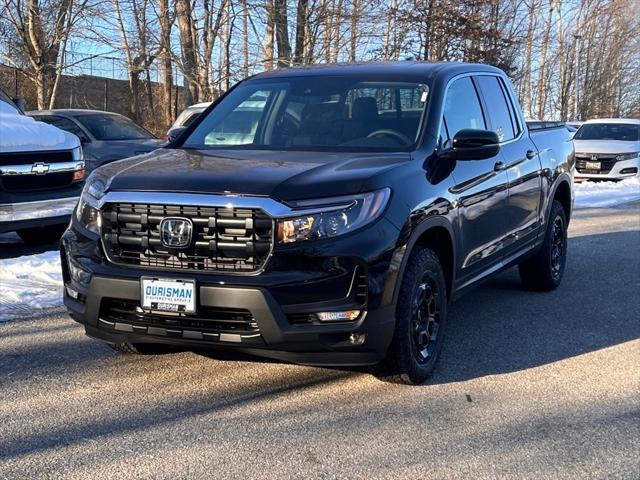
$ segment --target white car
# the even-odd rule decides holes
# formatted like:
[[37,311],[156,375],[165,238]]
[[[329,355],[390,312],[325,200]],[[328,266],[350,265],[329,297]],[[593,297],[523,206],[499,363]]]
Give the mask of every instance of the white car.
[[0,233],[14,231],[25,241],[31,243],[47,243],[58,240],[66,227],[78,201],[85,178],[85,168],[80,141],[75,135],[26,116],[5,93],[0,90]]
[[182,129],[188,127],[204,110],[210,106],[212,102],[205,102],[192,105],[183,110],[169,129],[166,136],[167,140],[173,140],[172,135],[178,134],[182,133]]
[[573,138],[575,147],[576,169],[576,180],[600,179],[605,180],[619,180],[638,175],[640,170],[640,119],[598,119],[585,122],[576,133]]

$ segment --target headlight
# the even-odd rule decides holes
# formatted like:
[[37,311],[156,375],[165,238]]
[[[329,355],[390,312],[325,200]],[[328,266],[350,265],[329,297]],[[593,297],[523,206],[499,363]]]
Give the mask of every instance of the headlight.
[[76,218],[81,225],[88,230],[97,234],[100,232],[101,220],[99,205],[100,201],[107,191],[109,183],[106,178],[94,172],[89,177],[86,182],[81,195],[80,200],[76,209]]
[[81,146],[78,146],[72,150],[72,155],[73,161],[81,161],[84,159],[83,155],[83,151]]
[[617,161],[619,161],[633,159],[640,157],[640,152],[633,152],[631,153],[626,153],[620,154],[615,157]]
[[293,206],[304,210],[299,216],[277,220],[277,243],[282,244],[307,240],[329,238],[351,232],[370,223],[380,216],[384,210],[390,197],[390,189],[386,188],[378,191],[349,196],[337,197],[313,201],[298,202]]

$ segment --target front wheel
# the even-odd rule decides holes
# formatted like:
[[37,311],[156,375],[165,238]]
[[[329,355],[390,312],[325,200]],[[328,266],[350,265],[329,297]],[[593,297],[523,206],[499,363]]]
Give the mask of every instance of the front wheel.
[[382,380],[394,383],[419,384],[425,381],[433,372],[442,347],[447,310],[447,297],[445,277],[438,257],[432,250],[425,248],[412,251],[402,282],[396,310],[396,324],[393,338],[385,359],[373,368],[373,373]]
[[567,249],[567,223],[565,211],[560,202],[554,201],[551,207],[551,211],[542,247],[534,256],[526,260],[519,265],[519,274],[524,285],[531,290],[544,291],[551,291],[560,285],[566,267]]

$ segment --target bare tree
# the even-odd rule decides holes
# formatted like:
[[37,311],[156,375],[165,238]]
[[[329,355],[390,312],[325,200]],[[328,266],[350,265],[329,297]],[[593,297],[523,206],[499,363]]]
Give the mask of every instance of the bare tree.
[[13,35],[13,40],[6,43],[14,54],[14,64],[18,65],[18,59],[24,59],[30,67],[25,72],[33,82],[36,89],[37,105],[39,109],[55,106],[59,79],[62,74],[68,40],[78,22],[88,5],[88,0],[2,0],[3,14],[1,21],[6,22]]

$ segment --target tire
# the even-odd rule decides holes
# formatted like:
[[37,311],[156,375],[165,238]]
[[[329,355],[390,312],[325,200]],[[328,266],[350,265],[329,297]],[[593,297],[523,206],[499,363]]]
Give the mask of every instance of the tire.
[[566,267],[567,249],[567,223],[565,211],[560,202],[554,201],[552,205],[544,241],[539,251],[532,257],[519,264],[519,272],[521,280],[526,288],[536,291],[550,291],[556,289],[560,284]]
[[38,227],[19,230],[16,232],[24,242],[31,245],[55,243],[59,242],[66,228],[66,224],[64,225],[54,225],[46,227]]
[[418,248],[411,253],[402,281],[396,309],[396,323],[393,338],[384,361],[372,368],[372,373],[383,381],[414,385],[422,383],[430,377],[434,370],[442,347],[447,315],[447,295],[445,277],[438,257],[432,250],[425,248]]
[[164,344],[144,343],[135,343],[123,342],[121,343],[107,343],[108,346],[115,351],[122,354],[145,355],[159,355],[169,353],[173,350],[171,345]]

